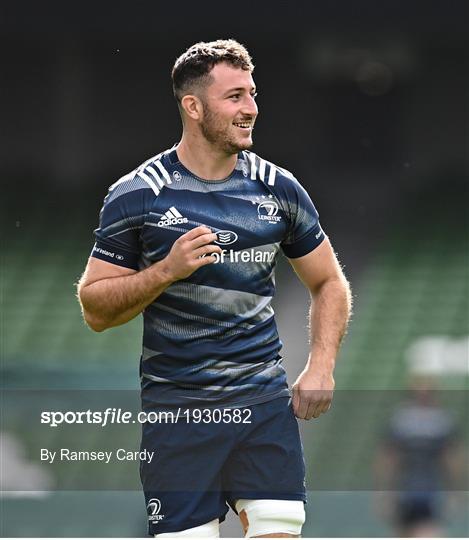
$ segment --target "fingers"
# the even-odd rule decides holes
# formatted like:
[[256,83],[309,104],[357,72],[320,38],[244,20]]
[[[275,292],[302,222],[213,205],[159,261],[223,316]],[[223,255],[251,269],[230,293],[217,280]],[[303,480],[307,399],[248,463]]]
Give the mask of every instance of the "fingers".
[[216,258],[214,256],[210,256],[211,255],[198,259],[197,264],[197,268],[211,264],[216,262]]
[[168,274],[172,276],[173,281],[187,278],[200,267],[216,262],[220,262],[223,251],[220,246],[210,243],[216,241],[217,235],[211,231],[211,229],[203,225],[194,228],[179,237],[174,243],[169,253],[165,259],[165,263],[168,268]]
[[300,403],[300,398],[298,389],[296,385],[293,385],[292,390],[292,403],[293,409],[295,416],[299,417],[299,412],[298,414]]
[[199,247],[207,244],[212,243],[217,239],[217,235],[213,233],[205,233],[207,234],[202,234],[194,239],[190,240],[190,245],[192,249],[195,249]]
[[297,418],[304,419],[306,418],[308,411],[309,402],[305,399],[304,392],[299,389],[298,387],[294,387],[294,401],[293,399],[294,412]]
[[198,237],[205,234],[210,234],[212,233],[211,229],[206,226],[202,225],[194,228],[189,231],[181,236],[180,238],[184,238],[186,240],[193,240]]
[[209,254],[217,253],[221,253],[222,249],[218,246],[213,245],[209,244],[211,245],[204,245],[201,247],[193,250],[192,253],[195,259],[196,258],[203,257]]
[[313,418],[317,418],[322,414],[326,413],[330,409],[332,400],[332,393],[328,391],[326,392],[322,391],[300,390],[296,389],[293,394],[294,399],[293,402],[295,416],[300,419],[309,420]]
[[[179,243],[183,243],[186,242],[190,244],[190,249],[194,250],[200,247],[213,242],[217,240],[217,235],[211,231],[212,230],[205,226],[199,226],[195,228],[182,235],[178,239]],[[216,247],[213,251],[217,251]]]
[[330,397],[326,396],[322,396],[318,402],[313,402],[308,405],[308,412],[305,419],[309,420],[312,418],[318,418],[322,414],[328,411],[331,405]]
[[324,411],[325,413],[324,408],[322,403],[316,404],[317,403],[308,404],[308,409],[307,413],[305,417],[306,420],[309,420],[313,418],[318,418]]

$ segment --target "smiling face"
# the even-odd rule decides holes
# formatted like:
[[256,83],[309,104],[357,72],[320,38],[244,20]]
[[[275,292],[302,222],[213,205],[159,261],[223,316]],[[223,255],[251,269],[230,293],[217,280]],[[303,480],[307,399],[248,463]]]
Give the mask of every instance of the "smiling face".
[[200,97],[202,104],[203,110],[199,123],[200,132],[207,141],[218,149],[228,154],[235,154],[242,150],[251,148],[253,144],[252,133],[258,110],[255,100],[256,88],[250,71],[234,67],[224,61],[213,67],[210,73],[210,82],[206,87]]

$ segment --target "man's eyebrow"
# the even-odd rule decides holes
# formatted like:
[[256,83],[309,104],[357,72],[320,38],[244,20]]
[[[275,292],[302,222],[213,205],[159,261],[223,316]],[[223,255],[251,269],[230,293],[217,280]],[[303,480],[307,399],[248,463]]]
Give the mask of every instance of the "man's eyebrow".
[[[237,88],[232,88],[228,90],[224,93],[225,95],[235,91],[240,92],[242,92],[246,90],[246,88],[244,87],[235,87]],[[252,87],[251,87],[249,91],[252,92],[256,92],[256,87],[254,86]]]

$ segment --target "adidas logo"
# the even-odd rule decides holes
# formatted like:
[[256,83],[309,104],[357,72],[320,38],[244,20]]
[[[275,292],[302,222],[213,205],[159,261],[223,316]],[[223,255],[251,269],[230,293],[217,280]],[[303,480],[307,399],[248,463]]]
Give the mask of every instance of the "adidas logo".
[[180,212],[173,206],[167,211],[166,211],[164,215],[157,224],[158,227],[166,227],[172,225],[187,223],[188,219],[182,216]]

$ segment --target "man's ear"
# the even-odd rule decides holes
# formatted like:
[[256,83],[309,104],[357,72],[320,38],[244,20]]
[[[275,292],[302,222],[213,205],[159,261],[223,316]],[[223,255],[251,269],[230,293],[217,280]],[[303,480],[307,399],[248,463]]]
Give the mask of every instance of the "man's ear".
[[192,119],[197,121],[201,119],[203,115],[203,106],[201,101],[198,97],[194,95],[189,94],[184,96],[181,100],[181,106],[187,116]]

